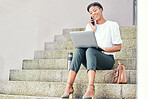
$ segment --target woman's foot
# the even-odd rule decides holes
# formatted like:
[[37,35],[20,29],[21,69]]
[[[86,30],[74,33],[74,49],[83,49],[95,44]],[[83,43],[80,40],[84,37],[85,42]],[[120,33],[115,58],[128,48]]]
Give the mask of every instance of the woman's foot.
[[65,98],[69,98],[71,94],[73,94],[74,91],[71,83],[67,83],[66,86],[64,94],[60,97]]
[[88,87],[86,92],[84,96],[83,95],[83,99],[93,99],[94,97],[95,89],[94,85],[90,84]]
[[68,94],[74,91],[73,90],[73,89],[71,84],[67,83],[66,86],[64,94]]

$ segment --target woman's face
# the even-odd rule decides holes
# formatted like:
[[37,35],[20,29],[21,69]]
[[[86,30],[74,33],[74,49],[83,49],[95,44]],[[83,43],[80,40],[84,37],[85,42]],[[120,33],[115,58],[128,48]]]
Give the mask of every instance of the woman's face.
[[89,8],[89,12],[91,17],[95,20],[97,21],[101,19],[102,15],[102,9],[97,6],[93,6]]

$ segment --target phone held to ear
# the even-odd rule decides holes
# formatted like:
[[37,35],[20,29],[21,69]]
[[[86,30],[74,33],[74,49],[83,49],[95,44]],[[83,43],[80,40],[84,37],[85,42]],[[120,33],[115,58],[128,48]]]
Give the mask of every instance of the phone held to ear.
[[92,22],[91,21],[92,25],[96,24],[94,22],[94,20],[91,16]]

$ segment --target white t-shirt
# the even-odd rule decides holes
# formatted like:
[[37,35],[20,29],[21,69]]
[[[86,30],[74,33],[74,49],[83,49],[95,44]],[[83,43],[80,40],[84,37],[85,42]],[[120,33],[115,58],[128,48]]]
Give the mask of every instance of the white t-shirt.
[[[106,48],[114,46],[114,44],[121,44],[122,42],[120,34],[119,25],[118,26],[117,22],[115,22],[107,20],[105,23],[101,24],[96,24],[97,28],[96,29],[95,35],[97,42],[98,46],[100,46],[102,48]],[[92,31],[92,29],[90,25],[88,23],[85,30],[86,31]],[[115,52],[104,52],[104,53],[109,55],[112,54],[110,55],[115,55]]]

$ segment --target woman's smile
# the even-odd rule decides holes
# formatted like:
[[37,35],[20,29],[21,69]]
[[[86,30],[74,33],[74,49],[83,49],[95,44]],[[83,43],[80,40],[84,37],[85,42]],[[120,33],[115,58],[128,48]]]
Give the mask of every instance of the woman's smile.
[[92,18],[97,18],[97,15],[96,15]]

